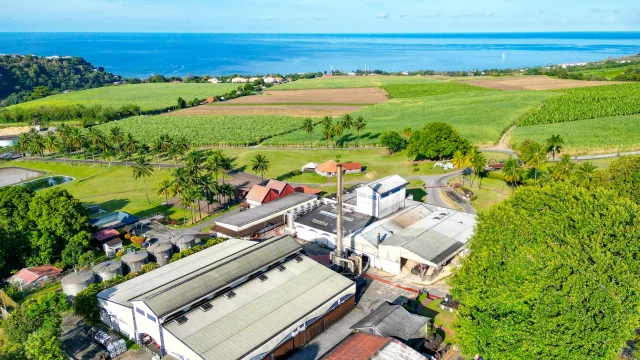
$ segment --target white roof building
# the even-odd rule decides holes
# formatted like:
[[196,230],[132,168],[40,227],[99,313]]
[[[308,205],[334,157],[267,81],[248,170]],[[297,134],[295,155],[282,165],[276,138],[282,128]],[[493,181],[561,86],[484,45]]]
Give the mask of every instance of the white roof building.
[[215,84],[220,83],[220,80],[218,78],[214,77],[212,78],[211,78],[207,80],[209,83],[213,83]]
[[232,83],[247,83],[248,81],[248,79],[240,77],[236,77],[231,80]]
[[276,79],[273,77],[269,76],[264,78],[263,79],[265,83],[267,83],[272,84],[276,82]]

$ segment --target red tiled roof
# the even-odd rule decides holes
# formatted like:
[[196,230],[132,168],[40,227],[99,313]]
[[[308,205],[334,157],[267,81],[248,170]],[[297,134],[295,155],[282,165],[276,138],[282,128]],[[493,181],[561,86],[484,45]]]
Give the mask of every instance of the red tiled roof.
[[254,185],[249,192],[246,197],[247,200],[249,200],[257,202],[262,203],[265,198],[272,189],[259,185]]
[[40,265],[42,266],[28,268],[24,268],[14,275],[9,279],[11,281],[20,279],[25,283],[30,284],[42,277],[49,276],[57,276],[62,273],[62,269],[55,267],[51,265]]
[[119,236],[120,234],[117,230],[113,229],[105,229],[100,231],[93,234],[93,237],[100,242],[103,242]]
[[[332,160],[324,163],[320,165],[316,168],[317,171],[327,173],[337,173],[337,163]],[[360,162],[350,162],[346,163],[340,163],[343,167],[343,171],[357,170],[361,170],[362,166]]]
[[369,359],[373,356],[391,340],[390,338],[386,338],[366,333],[359,332],[350,336],[344,340],[331,352],[322,359],[325,360],[365,360]]
[[296,192],[298,192],[311,195],[317,195],[323,192],[323,190],[316,189],[305,186],[300,186],[295,188]]
[[266,186],[266,188],[272,189],[276,191],[280,194],[288,184],[285,182],[280,181],[272,179],[271,179]]

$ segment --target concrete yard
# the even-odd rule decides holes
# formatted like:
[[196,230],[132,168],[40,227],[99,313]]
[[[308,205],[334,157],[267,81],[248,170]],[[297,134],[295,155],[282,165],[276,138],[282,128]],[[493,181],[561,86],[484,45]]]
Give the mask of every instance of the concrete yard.
[[359,289],[356,308],[312,341],[289,358],[292,360],[313,360],[318,359],[335,346],[346,337],[354,331],[349,328],[379,306],[383,301],[396,302],[400,302],[406,298],[412,298],[416,296],[413,293],[397,288],[369,279],[364,279],[366,283],[362,290]]

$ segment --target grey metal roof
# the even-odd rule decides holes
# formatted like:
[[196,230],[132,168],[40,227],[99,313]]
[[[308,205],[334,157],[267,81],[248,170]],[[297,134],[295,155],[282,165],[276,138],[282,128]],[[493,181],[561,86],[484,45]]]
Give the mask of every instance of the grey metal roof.
[[318,307],[324,304],[342,292],[355,285],[352,281],[302,255],[302,262],[289,261],[285,263],[285,271],[272,270],[265,273],[267,280],[263,282],[258,279],[254,279],[234,289],[236,296],[231,299],[219,297],[211,301],[212,308],[206,312],[197,308],[186,314],[188,320],[181,325],[171,322],[164,324],[165,328],[206,360],[223,360],[240,358],[274,337]]
[[409,184],[409,182],[403,178],[398,175],[392,175],[370,183],[366,185],[368,187],[380,194],[382,194],[398,188]]
[[127,307],[132,307],[129,300],[158,287],[183,277],[202,268],[219,261],[249,247],[256,245],[256,242],[236,239],[229,239],[221,243],[191,255],[186,258],[180,260],[169,264],[139,276],[113,287],[104,290],[97,295],[100,299],[108,300]]
[[317,196],[300,193],[294,193],[256,207],[234,214],[226,214],[216,219],[216,223],[241,227],[266,218],[306,202],[317,198]]
[[136,297],[133,301],[142,300],[158,316],[163,317],[189,304],[199,300],[227,287],[232,282],[282,258],[301,250],[302,246],[292,238],[288,236],[266,240],[203,268],[192,272],[182,278],[169,282]]
[[400,305],[394,305],[385,301],[376,309],[352,326],[351,329],[356,330],[363,330],[373,328],[381,335],[385,337],[393,337],[401,340],[405,342],[417,337],[424,337],[425,333],[421,333],[431,319],[420,315],[410,313]]
[[[337,222],[337,216],[336,212],[331,205],[325,205],[320,206],[312,211],[296,219],[295,222],[330,234],[336,234]],[[343,224],[344,234],[347,235],[351,234],[375,222],[377,218],[373,217],[353,211],[348,211],[343,210]]]

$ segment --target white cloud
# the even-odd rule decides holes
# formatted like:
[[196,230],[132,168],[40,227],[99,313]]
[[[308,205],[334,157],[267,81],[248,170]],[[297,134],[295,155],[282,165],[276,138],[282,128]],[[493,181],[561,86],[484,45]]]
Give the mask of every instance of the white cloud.
[[389,14],[385,12],[381,12],[383,13],[380,13],[375,17],[380,18],[389,18]]

